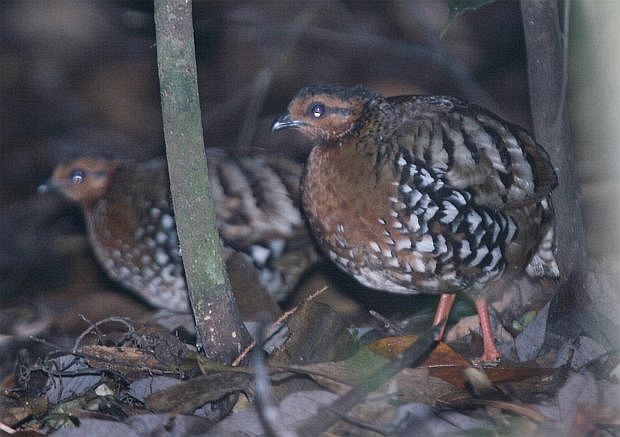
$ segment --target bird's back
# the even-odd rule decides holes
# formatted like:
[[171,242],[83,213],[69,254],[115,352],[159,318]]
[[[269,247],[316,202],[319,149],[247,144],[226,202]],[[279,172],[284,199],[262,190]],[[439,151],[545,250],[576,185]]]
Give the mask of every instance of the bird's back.
[[406,96],[387,98],[399,119],[394,133],[398,147],[411,153],[413,159],[433,170],[441,173],[446,183],[455,188],[470,191],[477,204],[500,209],[505,207],[516,206],[544,199],[557,185],[557,178],[546,152],[525,130],[498,117],[487,110],[452,97],[438,96]]

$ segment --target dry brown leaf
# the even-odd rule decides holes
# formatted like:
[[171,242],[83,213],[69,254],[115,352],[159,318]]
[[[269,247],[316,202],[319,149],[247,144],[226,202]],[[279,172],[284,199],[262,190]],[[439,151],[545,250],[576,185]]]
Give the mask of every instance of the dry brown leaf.
[[170,375],[175,373],[168,365],[161,362],[144,350],[135,348],[127,347],[89,346],[81,346],[79,352],[84,358],[88,365],[94,368],[110,370],[120,373],[129,380],[137,379],[149,375],[162,375],[166,374]]
[[146,406],[150,409],[156,412],[172,412],[176,414],[189,414],[206,403],[218,400],[228,395],[242,391],[247,393],[250,392],[250,383],[252,376],[248,374],[241,373],[236,372],[216,372],[206,375],[202,375],[180,383],[163,390],[154,393],[146,398]]
[[[464,369],[471,367],[472,363],[441,341],[419,367],[428,368],[430,376],[438,377],[460,388],[465,388],[467,380],[463,373]],[[496,367],[483,369],[493,384],[519,381],[533,376],[544,377],[555,373],[558,369],[518,367]],[[388,337],[377,340],[368,346],[370,350],[386,358],[391,358],[397,355],[407,348],[416,340],[417,336],[399,336],[397,337]]]

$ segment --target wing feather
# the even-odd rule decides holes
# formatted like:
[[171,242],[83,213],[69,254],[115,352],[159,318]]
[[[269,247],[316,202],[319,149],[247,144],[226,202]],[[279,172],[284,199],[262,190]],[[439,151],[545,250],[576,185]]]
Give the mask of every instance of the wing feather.
[[407,98],[397,97],[388,99],[402,117],[402,122],[397,135],[399,148],[405,149],[412,154],[414,159],[429,168],[441,173],[445,183],[452,187],[470,192],[477,204],[498,209],[509,208],[535,203],[546,197],[557,184],[557,178],[546,151],[524,130],[477,106],[468,104],[452,97],[416,96]]

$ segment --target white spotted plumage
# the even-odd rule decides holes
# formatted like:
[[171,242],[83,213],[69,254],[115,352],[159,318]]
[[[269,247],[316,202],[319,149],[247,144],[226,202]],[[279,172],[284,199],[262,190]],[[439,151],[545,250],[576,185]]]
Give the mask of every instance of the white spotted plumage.
[[[96,257],[108,275],[155,306],[183,312],[188,311],[187,288],[169,193],[169,186],[165,161],[155,160],[142,163],[116,161],[92,158],[97,165],[104,161],[110,178],[105,191],[92,201],[82,203],[90,242]],[[298,189],[302,166],[283,157],[250,155],[237,158],[221,150],[208,150],[209,173],[219,228],[226,254],[236,252],[248,257],[257,269],[263,286],[280,299],[287,294],[307,267],[318,259],[305,226],[299,206]],[[67,168],[70,163],[60,165]],[[294,240],[293,248],[288,246]]]

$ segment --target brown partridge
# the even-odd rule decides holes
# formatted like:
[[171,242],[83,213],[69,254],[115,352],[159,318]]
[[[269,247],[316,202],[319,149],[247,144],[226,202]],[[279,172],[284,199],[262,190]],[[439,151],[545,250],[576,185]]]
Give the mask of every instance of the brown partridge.
[[334,262],[365,286],[394,293],[421,293],[442,294],[433,324],[441,324],[440,339],[456,292],[461,290],[473,296],[479,314],[484,347],[483,362],[500,358],[492,335],[486,299],[526,270],[530,275],[559,274],[553,254],[553,212],[548,195],[558,182],[547,153],[522,129],[481,108],[452,97],[436,96],[402,96],[385,98],[361,86],[351,88],[331,85],[305,87],[290,102],[287,113],[274,123],[273,130],[295,128],[317,142],[308,159],[302,179],[302,203],[315,239]]
[[[181,312],[189,311],[186,285],[170,197],[166,163],[162,158],[141,163],[127,162],[99,157],[82,157],[67,163],[58,165],[46,187],[58,190],[67,198],[80,204],[84,213],[90,244],[98,260],[108,275],[126,288],[135,292],[154,306]],[[220,149],[209,149],[207,153],[209,178],[225,257],[235,252],[247,255],[247,259],[258,269],[259,279],[268,292],[278,299],[285,297],[304,271],[318,259],[301,214],[299,204],[299,180],[302,168],[299,164],[289,159],[257,154],[236,158]]]

